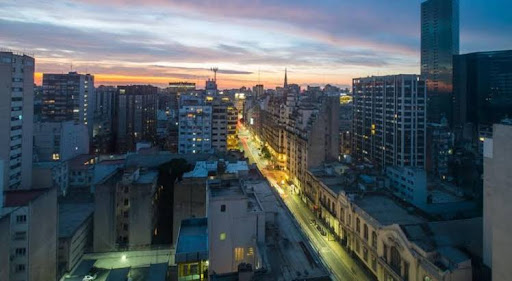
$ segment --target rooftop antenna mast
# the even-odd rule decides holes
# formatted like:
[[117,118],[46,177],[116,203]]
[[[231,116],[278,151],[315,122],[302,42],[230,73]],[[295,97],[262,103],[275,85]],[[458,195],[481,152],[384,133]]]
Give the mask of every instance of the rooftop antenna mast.
[[212,67],[211,70],[214,74],[214,81],[216,81],[216,76],[218,69],[218,67]]

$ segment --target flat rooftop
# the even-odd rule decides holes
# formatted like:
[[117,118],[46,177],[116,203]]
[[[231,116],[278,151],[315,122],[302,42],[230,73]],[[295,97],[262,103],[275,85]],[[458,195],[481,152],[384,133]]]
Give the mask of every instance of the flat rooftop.
[[4,207],[15,207],[26,206],[30,201],[34,200],[43,194],[49,191],[51,189],[46,188],[42,189],[20,190],[6,191],[4,194],[4,198],[5,202]]
[[354,202],[357,206],[374,219],[378,221],[381,225],[402,224],[412,224],[426,222],[427,220],[415,212],[414,209],[409,210],[393,199],[393,198],[383,194],[367,194],[356,198]]
[[143,171],[145,172],[141,172],[138,179],[137,179],[135,183],[140,184],[149,184],[154,182],[158,177],[158,171]]
[[211,198],[220,197],[237,197],[245,195],[241,186],[239,179],[234,179],[224,180],[217,179],[213,180],[208,180],[208,186]]
[[94,212],[94,204],[88,203],[59,203],[59,238],[66,238],[71,237]]
[[207,218],[194,218],[190,219],[182,220],[178,236],[176,248],[176,262],[178,262],[186,260],[186,255],[193,253],[195,257],[197,257],[196,253],[199,253],[202,257],[204,254],[204,260],[208,259],[208,233]]

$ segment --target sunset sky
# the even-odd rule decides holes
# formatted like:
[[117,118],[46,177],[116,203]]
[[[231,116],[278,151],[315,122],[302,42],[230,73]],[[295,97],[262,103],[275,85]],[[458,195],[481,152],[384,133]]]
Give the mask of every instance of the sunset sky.
[[[219,67],[218,81],[221,89],[255,85],[259,81],[267,87],[274,87],[283,82],[284,68],[288,68],[289,82],[308,85],[329,83],[348,87],[353,77],[399,73],[419,73],[420,27],[420,0],[316,0],[254,0],[219,0],[209,1],[187,0],[84,0],[64,1],[0,0],[0,47],[33,53],[36,59],[36,81],[40,84],[41,72],[67,73],[73,64],[73,70],[95,74],[96,84],[151,84],[163,86],[172,81],[193,81],[203,88],[205,79],[212,76],[209,67]],[[512,49],[512,2],[508,0],[460,0],[461,53],[490,50]]]

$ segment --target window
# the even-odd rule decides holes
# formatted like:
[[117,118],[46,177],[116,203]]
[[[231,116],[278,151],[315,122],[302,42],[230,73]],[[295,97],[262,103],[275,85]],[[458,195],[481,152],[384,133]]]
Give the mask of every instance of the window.
[[55,153],[52,155],[52,159],[55,160],[59,160],[60,159],[60,155],[57,153]]
[[364,224],[364,233],[363,233],[365,241],[368,241],[369,236],[368,232],[368,228],[367,224]]
[[244,260],[244,248],[240,247],[236,247],[234,250],[235,260],[236,265]]
[[372,231],[372,246],[375,250],[377,247],[377,235],[375,231]]
[[26,215],[17,215],[16,217],[16,221],[18,224],[25,223],[26,223]]
[[222,232],[224,233],[220,233],[220,240],[223,241],[226,239],[226,233]]
[[126,231],[128,230],[128,224],[123,224],[123,230]]
[[365,247],[363,247],[363,257],[365,262],[368,262],[368,249]]
[[357,241],[355,241],[356,247],[356,252],[359,253],[360,253],[360,246],[359,239],[358,238],[354,239]]
[[225,212],[226,210],[226,205],[222,204],[224,205],[221,205],[221,212]]
[[17,264],[15,268],[15,272],[17,273],[21,272],[25,272],[25,264]]
[[25,256],[26,254],[26,248],[16,248],[15,252],[16,256]]
[[409,279],[409,263],[404,261],[404,272],[403,277],[404,281],[408,281]]
[[26,231],[17,231],[19,232],[15,232],[14,236],[14,240],[25,240],[26,238]]
[[360,219],[358,218],[356,218],[356,232],[360,234]]
[[372,268],[376,273],[377,269],[377,261],[375,256],[372,256],[371,261],[371,266]]
[[124,206],[128,206],[129,204],[129,200],[128,199],[124,199]]

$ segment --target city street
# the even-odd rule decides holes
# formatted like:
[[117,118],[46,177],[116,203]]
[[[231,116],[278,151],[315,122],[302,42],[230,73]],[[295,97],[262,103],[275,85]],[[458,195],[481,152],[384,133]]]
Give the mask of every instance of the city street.
[[239,136],[243,150],[251,163],[256,163],[263,175],[280,194],[287,207],[307,237],[311,245],[315,249],[325,265],[330,271],[333,279],[338,280],[374,280],[375,278],[365,271],[362,266],[354,261],[343,247],[336,241],[335,242],[330,232],[324,235],[317,229],[317,225],[319,225],[328,232],[327,228],[318,220],[302,200],[295,194],[291,194],[288,187],[284,184],[285,174],[283,171],[273,170],[266,169],[267,160],[259,156],[259,146],[253,136],[243,125],[239,125]]

